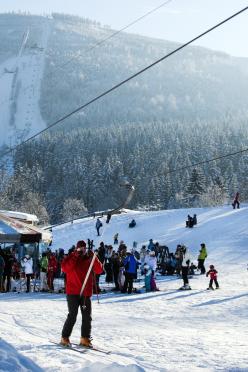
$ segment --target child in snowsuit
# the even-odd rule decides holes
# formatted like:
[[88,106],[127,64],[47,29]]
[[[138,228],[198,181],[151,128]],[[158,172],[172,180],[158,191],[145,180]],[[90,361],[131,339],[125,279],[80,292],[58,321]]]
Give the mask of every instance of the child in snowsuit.
[[143,269],[145,277],[144,276],[145,282],[145,284],[146,292],[150,292],[151,290],[151,283],[152,271],[148,264],[145,264]]
[[[151,275],[149,272],[150,282],[150,289],[151,291],[155,291],[159,290],[156,285],[155,276],[155,272],[157,268],[157,259],[155,255],[155,251],[150,251],[148,256],[145,257],[145,264],[148,265],[148,266],[151,271]],[[145,287],[148,288],[148,285]],[[146,276],[145,279],[146,281]],[[148,277],[147,280],[148,282]]]
[[213,285],[213,280],[216,286],[216,289],[220,288],[219,287],[219,285],[217,279],[217,273],[218,273],[216,269],[215,270],[214,265],[210,265],[210,269],[207,273],[206,276],[208,277],[210,274],[210,279],[208,290],[211,289],[213,290],[214,289],[212,285]]

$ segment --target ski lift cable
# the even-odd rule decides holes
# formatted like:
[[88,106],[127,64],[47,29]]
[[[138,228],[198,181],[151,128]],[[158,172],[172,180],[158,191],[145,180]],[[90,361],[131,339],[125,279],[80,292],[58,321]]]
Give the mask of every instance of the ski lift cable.
[[0,155],[0,159],[14,151],[21,146],[26,143],[30,141],[67,119],[105,96],[119,88],[131,80],[142,74],[146,71],[178,52],[202,37],[221,26],[242,13],[248,10],[248,6],[233,14],[205,31],[167,54],[164,56],[158,59],[149,65],[128,77],[112,87],[85,103],[78,107],[74,110],[49,125],[44,129],[38,132],[34,135],[28,138],[19,144],[13,147],[4,153]]
[[[46,78],[54,74],[58,71],[72,62],[77,60],[84,55],[89,52],[105,43],[107,41],[116,36],[120,33],[126,30],[137,23],[153,13],[160,9],[174,0],[167,0],[158,6],[149,11],[125,26],[119,30],[116,31],[111,34],[105,38],[103,38],[87,49],[83,53],[80,53],[76,56],[71,58],[67,61],[60,65],[55,66],[54,70],[46,74],[45,74],[43,78]],[[10,99],[5,99],[0,103],[1,105],[6,102],[10,101]],[[26,86],[28,87],[24,88],[23,92],[27,91],[31,86]]]
[[[248,148],[245,149],[223,155],[203,161],[191,164],[186,166],[173,169],[167,172],[163,173],[163,175],[166,175],[188,169],[197,167],[197,166],[209,163],[218,160],[225,158],[243,153],[248,151]],[[107,214],[107,212],[111,212],[109,213],[114,214],[116,213],[127,206],[131,200],[133,196],[135,189],[130,183],[130,188],[127,197],[121,205],[114,209],[110,211],[106,211],[97,213],[95,213],[95,216],[99,216],[105,214]],[[84,216],[76,217],[73,220],[79,220],[79,219],[91,217],[94,213],[91,213]],[[72,220],[70,220],[64,221],[54,224],[53,227],[56,227],[62,225],[71,221]]]
[[[176,172],[196,167],[200,165],[208,164],[209,163],[218,160],[241,154],[248,152],[248,148],[244,148],[234,152],[228,153],[212,158],[198,162],[180,167],[178,167],[167,172],[163,172],[163,176],[171,173],[176,173]],[[73,152],[69,154],[74,157],[78,155],[80,153],[76,152]],[[52,158],[56,159],[57,155],[53,153],[54,154],[49,155],[50,158]],[[15,169],[19,170],[24,166],[22,165],[20,166],[15,166]],[[13,165],[8,165],[7,164],[6,169],[12,169]],[[0,170],[4,170],[4,164],[0,164]],[[126,186],[127,188],[130,187],[130,183],[129,185],[124,185],[120,184],[120,186]]]
[[[162,174],[165,175],[165,176],[169,174],[174,173],[188,169],[197,167],[197,166],[209,163],[214,161],[219,160],[240,154],[241,154],[248,151],[248,148],[222,155],[203,161],[195,163],[185,166],[176,168]],[[129,191],[127,197],[122,204],[110,211],[110,213],[113,214],[117,213],[119,211],[127,206],[131,200],[133,196],[135,189],[133,185],[129,184]],[[73,220],[78,220],[83,218],[90,217],[94,214],[90,213],[86,215],[73,218]],[[71,222],[71,218],[70,220],[64,221],[58,223],[53,225],[53,227],[62,225],[62,224],[66,223]],[[61,196],[57,196],[52,198],[53,201],[60,200],[61,202]],[[107,214],[108,211],[102,211],[104,212],[95,213],[96,217],[98,215]]]
[[[181,167],[178,167],[167,172],[161,172],[164,176],[169,174],[174,173],[188,169],[198,167],[196,166],[207,164],[214,161],[219,160],[244,153],[248,152],[248,148],[246,148],[230,153],[229,153],[205,160]],[[127,187],[128,186],[129,191],[127,199],[119,206],[111,211],[111,213],[114,213],[122,208],[125,208],[126,204],[128,204],[130,200],[128,199],[133,197],[134,187],[130,183],[127,185],[119,185]],[[61,196],[55,196],[57,197],[52,196],[52,200],[54,201],[59,200],[61,201]],[[92,214],[90,214],[86,216],[88,217]],[[77,218],[83,218],[81,217],[83,216],[79,217]],[[2,168],[0,165],[0,169]],[[60,222],[59,225],[61,224]]]
[[223,159],[228,157],[233,156],[244,153],[244,152],[248,152],[248,148],[244,148],[246,149],[239,150],[235,152],[229,153],[213,158],[209,159],[194,163],[190,165],[185,166],[173,169],[169,171],[164,173],[165,175],[187,169],[196,167],[200,165],[206,164],[217,160]]

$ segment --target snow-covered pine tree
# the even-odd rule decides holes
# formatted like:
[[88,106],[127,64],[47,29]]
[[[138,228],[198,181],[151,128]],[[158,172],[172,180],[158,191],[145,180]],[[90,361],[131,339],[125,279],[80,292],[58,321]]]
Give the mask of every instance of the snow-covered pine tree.
[[84,204],[83,200],[69,198],[65,200],[65,201],[63,204],[63,210],[62,214],[63,218],[64,221],[71,220],[75,219],[75,218],[83,216],[84,213],[87,213],[87,209]]
[[206,184],[205,177],[201,169],[199,168],[193,168],[185,193],[185,198],[188,202],[189,206],[194,207],[201,206],[201,197],[206,191]]

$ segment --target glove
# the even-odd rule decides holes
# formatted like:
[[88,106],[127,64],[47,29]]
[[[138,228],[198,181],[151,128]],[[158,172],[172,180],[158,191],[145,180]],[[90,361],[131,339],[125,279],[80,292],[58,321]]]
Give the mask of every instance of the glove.
[[91,250],[89,250],[88,253],[88,257],[92,257],[91,258],[94,256],[94,252]]

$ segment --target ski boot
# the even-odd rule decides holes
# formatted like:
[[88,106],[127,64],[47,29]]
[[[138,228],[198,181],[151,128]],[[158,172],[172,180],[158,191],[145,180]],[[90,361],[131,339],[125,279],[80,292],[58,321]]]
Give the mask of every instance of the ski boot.
[[71,347],[71,343],[68,337],[62,337],[60,343],[61,346],[67,347]]
[[91,339],[87,337],[81,337],[80,340],[79,346],[85,347],[88,348],[93,348],[93,346],[91,342]]
[[186,285],[185,285],[179,288],[179,290],[191,290],[191,288],[188,284]]

